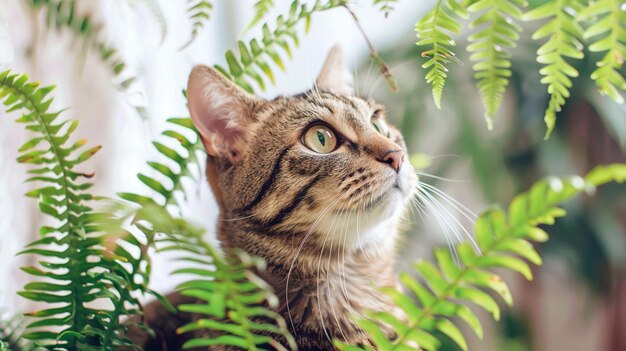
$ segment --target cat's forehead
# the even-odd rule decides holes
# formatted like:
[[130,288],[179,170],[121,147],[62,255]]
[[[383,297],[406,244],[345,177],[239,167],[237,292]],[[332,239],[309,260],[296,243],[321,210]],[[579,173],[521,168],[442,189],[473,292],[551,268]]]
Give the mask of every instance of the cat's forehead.
[[267,103],[262,109],[267,110],[273,118],[278,118],[282,117],[288,119],[294,116],[302,117],[302,123],[316,118],[324,120],[328,118],[339,119],[335,122],[345,123],[355,128],[365,125],[369,125],[370,118],[373,114],[384,115],[384,107],[371,99],[364,99],[360,97],[336,94],[331,92],[324,91],[311,90],[303,93],[291,96],[280,96]]

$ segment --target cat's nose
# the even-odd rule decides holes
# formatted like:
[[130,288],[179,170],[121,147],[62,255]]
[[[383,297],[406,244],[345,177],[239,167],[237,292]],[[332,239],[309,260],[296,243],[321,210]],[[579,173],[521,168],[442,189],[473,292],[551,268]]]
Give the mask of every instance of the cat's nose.
[[402,150],[390,150],[385,153],[381,159],[382,160],[380,161],[388,164],[397,172],[399,171],[402,164],[404,158],[404,154]]

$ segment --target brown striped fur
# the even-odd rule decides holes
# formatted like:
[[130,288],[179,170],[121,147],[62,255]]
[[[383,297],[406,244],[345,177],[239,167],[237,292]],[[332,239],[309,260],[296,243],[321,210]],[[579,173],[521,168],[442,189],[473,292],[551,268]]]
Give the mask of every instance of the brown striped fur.
[[[330,55],[315,88],[304,94],[267,101],[247,94],[210,67],[196,66],[190,76],[189,91],[190,111],[208,152],[207,176],[220,208],[217,233],[223,248],[240,248],[267,261],[268,271],[260,273],[274,288],[281,302],[278,310],[286,320],[301,350],[333,350],[332,338],[355,344],[369,344],[368,340],[349,315],[361,315],[366,310],[389,311],[391,303],[375,286],[395,287],[394,261],[399,219],[417,184],[417,178],[406,159],[398,170],[391,167],[386,157],[391,153],[401,154],[407,150],[398,129],[391,127],[389,136],[379,134],[371,125],[371,118],[385,118],[383,107],[372,101],[348,95],[348,88],[338,78],[342,64],[340,53],[336,48]],[[303,132],[314,123],[323,123],[340,135],[341,146],[330,154],[316,154],[302,143]]]

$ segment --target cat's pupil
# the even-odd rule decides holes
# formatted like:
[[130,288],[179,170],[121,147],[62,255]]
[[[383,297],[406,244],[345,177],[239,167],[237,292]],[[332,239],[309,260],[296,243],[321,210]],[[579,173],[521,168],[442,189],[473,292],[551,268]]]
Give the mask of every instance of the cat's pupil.
[[322,132],[318,131],[317,132],[318,139],[323,147],[324,146],[325,146],[326,141],[325,137]]
[[377,123],[372,123],[373,127],[377,130],[376,131],[380,133],[381,132],[379,128],[376,124]]

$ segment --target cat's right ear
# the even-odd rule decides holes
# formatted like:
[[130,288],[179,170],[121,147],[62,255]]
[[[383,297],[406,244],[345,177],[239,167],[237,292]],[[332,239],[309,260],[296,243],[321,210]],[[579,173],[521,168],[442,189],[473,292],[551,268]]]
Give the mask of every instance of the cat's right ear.
[[192,120],[201,137],[206,150],[209,155],[220,158],[225,157],[232,163],[238,162],[246,151],[250,135],[249,128],[256,121],[253,112],[254,108],[261,100],[243,90],[216,70],[208,66],[198,65],[193,68],[189,78],[187,91],[188,105]]

